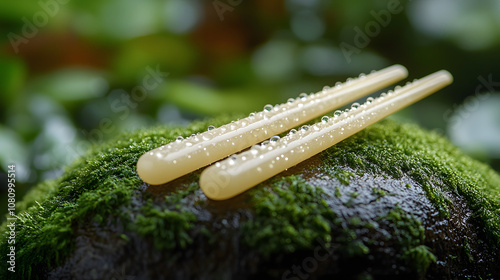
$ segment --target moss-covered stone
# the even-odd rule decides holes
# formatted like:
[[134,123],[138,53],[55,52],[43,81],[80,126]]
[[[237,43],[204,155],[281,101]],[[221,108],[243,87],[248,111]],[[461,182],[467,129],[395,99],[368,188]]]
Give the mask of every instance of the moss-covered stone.
[[270,188],[260,188],[251,190],[252,203],[259,219],[249,220],[242,224],[244,234],[244,242],[250,247],[254,247],[266,256],[272,253],[287,252],[293,252],[299,249],[310,248],[318,238],[324,242],[331,242],[331,224],[335,218],[335,214],[328,206],[322,196],[324,194],[321,188],[312,186],[300,177],[294,175],[278,179]]
[[[469,158],[437,134],[424,131],[415,125],[384,121],[369,128],[235,198],[225,201],[210,201],[203,195],[197,183],[199,171],[162,186],[148,186],[141,181],[135,170],[137,159],[142,153],[174,140],[177,135],[187,136],[230,121],[231,117],[221,117],[207,122],[196,122],[185,128],[161,127],[123,134],[114,141],[98,146],[69,167],[61,178],[38,185],[18,204],[17,239],[17,264],[14,278],[104,278],[117,272],[149,278],[172,276],[180,279],[206,277],[219,279],[297,276],[294,265],[300,265],[322,248],[328,252],[329,258],[315,261],[315,270],[301,269],[312,279],[326,274],[345,278],[405,276],[409,278],[487,277],[499,276],[497,248],[500,244],[500,176],[485,165]],[[6,239],[4,234],[1,240],[1,278],[6,272]],[[473,262],[480,256],[482,262]]]

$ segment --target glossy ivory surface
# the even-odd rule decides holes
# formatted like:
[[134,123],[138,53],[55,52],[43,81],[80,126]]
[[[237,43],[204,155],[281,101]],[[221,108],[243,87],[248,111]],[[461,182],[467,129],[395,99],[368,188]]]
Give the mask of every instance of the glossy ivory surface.
[[411,104],[435,92],[451,83],[453,79],[449,72],[442,70],[401,87],[396,87],[395,91],[390,91],[375,99],[369,97],[363,105],[354,103],[350,109],[341,113],[336,112],[334,117],[323,117],[322,121],[308,127],[304,127],[295,132],[293,130],[286,136],[280,139],[273,137],[266,145],[255,145],[249,150],[219,162],[205,169],[200,178],[200,187],[209,199],[220,200],[228,199],[245,191],[271,177],[305,160],[356,133],[366,127]]
[[405,67],[398,64],[367,75],[363,74],[354,79],[349,79],[344,83],[339,83],[333,87],[326,87],[320,92],[309,95],[302,95],[295,99],[289,99],[287,103],[274,106],[266,105],[263,111],[250,114],[250,116],[184,139],[180,138],[176,141],[147,152],[139,158],[137,165],[138,175],[147,183],[156,185],[168,182],[226,157],[267,139],[274,135],[279,134],[308,121],[323,115],[339,107],[350,103],[368,94],[392,84],[406,77],[408,73]]

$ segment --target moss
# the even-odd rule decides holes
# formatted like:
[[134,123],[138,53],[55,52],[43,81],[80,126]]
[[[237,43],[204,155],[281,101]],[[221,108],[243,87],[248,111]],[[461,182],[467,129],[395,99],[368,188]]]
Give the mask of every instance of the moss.
[[163,208],[149,201],[143,208],[140,215],[138,215],[137,220],[129,227],[140,235],[148,238],[152,238],[153,243],[157,249],[173,249],[177,247],[184,248],[193,242],[188,232],[193,226],[193,222],[197,220],[193,213],[186,211],[175,211]]
[[341,231],[335,237],[335,241],[343,245],[339,249],[340,253],[348,258],[352,258],[361,256],[370,253],[370,250],[361,239],[356,232],[355,228],[362,228],[367,225],[355,216],[348,221],[341,224]]
[[355,205],[355,201],[353,197],[350,197],[347,201],[343,203],[346,207],[351,208],[353,208]]
[[299,249],[311,247],[314,241],[318,239],[328,243],[331,239],[330,232],[335,215],[322,198],[323,192],[321,188],[308,185],[302,177],[292,175],[278,180],[268,188],[257,188],[251,191],[252,200],[258,219],[250,220],[243,224],[243,240],[248,246],[256,248],[266,256],[277,252],[293,252]]
[[[224,116],[209,122],[195,122],[186,128],[160,127],[128,133],[118,136],[116,141],[95,146],[88,153],[69,166],[63,176],[55,181],[40,184],[34,188],[26,195],[26,199],[19,205],[16,229],[16,255],[17,259],[16,277],[21,278],[39,277],[32,274],[33,270],[39,273],[59,264],[73,251],[73,237],[75,233],[75,226],[85,220],[90,219],[96,222],[104,222],[111,216],[129,222],[129,215],[124,209],[131,201],[132,193],[138,190],[142,182],[136,173],[136,166],[137,160],[143,153],[174,140],[178,135],[187,136],[206,129],[209,125],[221,125],[228,122],[233,118],[228,116]],[[7,253],[6,239],[4,234],[0,240],[2,265],[0,276],[7,271],[5,257]],[[175,214],[169,213],[157,213],[152,210],[144,214],[149,216]],[[146,234],[145,230],[138,226],[134,228],[141,233]],[[5,232],[6,222],[1,227]],[[146,220],[138,219],[139,224]],[[180,221],[186,217],[178,217]]]
[[472,263],[474,260],[473,255],[472,257],[470,245],[467,237],[465,235],[463,245],[464,252],[466,255],[469,262]]
[[400,124],[391,120],[384,120],[366,129],[328,149],[321,155],[325,163],[333,168],[346,165],[355,170],[388,176],[399,178],[405,175],[410,177],[422,186],[438,211],[445,217],[449,215],[449,206],[451,202],[442,192],[451,192],[465,197],[468,204],[479,219],[484,230],[494,244],[500,245],[500,175],[486,165],[473,160],[436,133],[430,133],[413,124]]
[[36,204],[36,202],[40,203],[45,201],[46,199],[54,196],[58,188],[59,180],[49,180],[41,183],[35,188],[31,191],[26,194],[21,200],[16,203],[16,212],[24,212],[30,207]]
[[421,274],[425,273],[430,264],[435,263],[437,260],[436,256],[431,252],[427,246],[423,245],[418,245],[418,246],[408,249],[402,258],[406,260],[410,267],[414,268],[418,272]]
[[192,193],[196,190],[200,188],[198,184],[196,179],[195,182],[193,182],[182,188],[178,190],[177,191],[165,196],[165,202],[166,204],[175,205],[179,205],[185,197]]
[[[143,183],[137,175],[135,168],[138,157],[144,152],[174,140],[177,135],[187,136],[204,130],[210,125],[217,126],[228,122],[233,118],[222,117],[206,122],[196,122],[185,128],[162,127],[127,133],[117,137],[116,141],[97,146],[70,166],[61,178],[36,186],[18,206],[17,237],[17,278],[37,278],[32,272],[42,273],[59,264],[72,252],[77,227],[87,222],[100,224],[119,221],[128,225],[130,231],[152,240],[158,249],[168,250],[188,247],[192,240],[191,234],[196,217],[192,211],[185,208],[186,198],[198,189],[195,176],[177,191],[157,201],[149,200],[146,204],[137,206],[133,203],[136,196],[145,194],[140,188]],[[452,192],[465,198],[493,244],[500,244],[500,176],[485,165],[470,159],[437,134],[426,132],[411,124],[398,124],[392,121],[384,121],[368,128],[322,153],[321,170],[347,185],[355,174],[368,173],[397,178],[408,176],[421,185],[436,208],[445,216],[449,213],[451,202],[444,193]],[[325,202],[325,194],[320,187],[310,185],[300,176],[276,177],[271,185],[267,182],[248,193],[255,216],[241,225],[243,241],[247,246],[255,248],[265,255],[281,252],[292,252],[310,247],[318,239],[329,242],[333,231],[341,231],[333,238],[342,244],[343,253],[348,256],[357,256],[367,254],[369,249],[352,228],[375,227],[374,223],[364,223],[357,219],[341,222]],[[420,271],[424,271],[436,258],[423,244],[422,225],[416,220],[397,207],[378,221],[395,230],[392,236],[404,250],[401,257]],[[0,240],[1,251],[0,260],[4,267],[7,250],[5,234]],[[208,239],[212,238],[214,233],[205,228],[195,228]],[[355,196],[351,192],[345,206],[355,207]],[[373,190],[374,195],[378,198],[385,196],[384,190]],[[332,195],[339,198],[342,194],[337,187]],[[0,278],[7,269],[1,267]],[[127,240],[130,236],[122,235],[122,239]]]
[[390,239],[396,240],[404,253],[401,258],[405,260],[408,265],[421,273],[425,273],[429,265],[437,260],[437,259],[427,246],[423,245],[425,238],[424,234],[425,230],[420,221],[414,217],[408,214],[398,206],[394,207],[386,216],[380,217],[377,220],[389,227],[392,231],[392,235]]
[[327,174],[334,178],[336,178],[342,184],[347,185],[349,184],[351,179],[354,177],[354,173],[341,168],[341,166],[329,166],[329,168],[322,168],[322,171]]
[[340,189],[337,185],[335,188],[335,192],[334,193],[335,197],[340,198],[342,195],[341,191],[340,193]]
[[[197,220],[195,215],[184,207],[182,200],[199,188],[198,184],[193,182],[185,186],[178,190],[167,195],[163,201],[154,202],[150,198],[139,210],[136,219],[128,221],[128,229],[139,234],[147,239],[152,240],[155,248],[159,250],[170,250],[175,248],[179,248],[183,249],[193,242],[189,232],[193,227],[193,223]],[[206,234],[206,228],[202,228],[201,231]]]
[[387,194],[387,192],[379,188],[375,187],[373,187],[372,190],[373,195],[375,196],[377,200],[382,197],[386,196]]

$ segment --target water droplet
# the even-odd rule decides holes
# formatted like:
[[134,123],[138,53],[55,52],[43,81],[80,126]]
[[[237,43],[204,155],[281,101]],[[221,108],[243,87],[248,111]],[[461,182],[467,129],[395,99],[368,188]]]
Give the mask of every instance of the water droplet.
[[287,103],[292,103],[296,100],[293,98],[289,98],[287,101]]
[[366,74],[365,73],[361,73],[359,76],[359,78],[364,79],[362,78],[366,78]]
[[255,117],[256,114],[253,112],[249,114],[249,117]]
[[211,124],[208,128],[208,131],[215,129],[216,127],[212,125]]
[[288,134],[291,135],[295,134],[297,131],[296,129],[291,129]]
[[301,93],[299,96],[299,98],[303,101],[305,101],[306,100],[308,95],[305,93]]
[[346,82],[349,83],[353,81],[353,78],[347,78]]
[[389,90],[387,93],[389,95],[391,95],[395,92],[393,90]]
[[276,136],[278,135],[271,137],[270,140],[271,143],[276,143],[280,138],[280,136]]
[[336,82],[335,85],[336,88],[340,88],[342,85],[342,83],[340,82]]
[[329,89],[330,91],[330,86],[324,86],[323,89],[324,92],[328,91]]
[[334,117],[339,117],[342,113],[342,111],[340,110],[336,110],[334,113]]
[[238,158],[234,155],[232,155],[229,160],[229,164],[232,165],[234,165],[236,163],[237,159]]
[[269,140],[265,140],[267,141],[263,141],[261,144],[261,146],[265,146],[269,144],[270,143]]
[[369,104],[373,102],[374,100],[374,98],[373,97],[369,97],[366,99],[366,103]]
[[360,104],[356,102],[352,104],[351,107],[352,110],[356,110],[360,105]]
[[400,90],[402,87],[398,85],[395,87],[396,92],[397,91]]
[[323,123],[327,123],[329,121],[329,117],[327,116],[323,116],[321,119],[321,120]]
[[179,135],[176,139],[176,142],[180,142],[184,140],[184,137],[180,136]]
[[387,92],[386,94],[385,92],[381,94],[381,95],[379,96],[383,98],[387,96]]
[[192,145],[192,143],[188,142],[184,145],[186,145],[186,147],[191,147]]
[[309,127],[308,125],[304,125],[299,129],[302,131],[306,131],[310,128]]
[[269,104],[268,104],[264,106],[264,111],[268,112],[272,110],[273,109],[273,105]]

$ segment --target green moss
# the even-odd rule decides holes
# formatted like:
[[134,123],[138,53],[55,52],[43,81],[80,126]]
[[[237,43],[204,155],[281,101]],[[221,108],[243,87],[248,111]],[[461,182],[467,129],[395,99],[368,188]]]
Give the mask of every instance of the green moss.
[[474,262],[474,259],[471,253],[471,250],[469,242],[467,236],[465,236],[464,239],[463,246],[464,252],[466,255],[469,262]]
[[354,207],[355,203],[355,201],[353,197],[350,197],[347,201],[343,203],[346,207],[350,208]]
[[[175,128],[167,127],[155,128],[128,133],[118,136],[116,141],[103,144],[93,147],[88,153],[69,166],[62,177],[55,181],[40,184],[31,190],[26,196],[26,200],[19,204],[16,231],[16,255],[17,259],[16,277],[25,279],[38,276],[31,273],[45,271],[59,264],[73,251],[73,239],[75,226],[85,220],[91,219],[96,222],[104,222],[110,217],[121,219],[125,222],[130,222],[127,211],[123,211],[125,207],[130,204],[132,193],[137,190],[142,183],[136,172],[137,159],[145,152],[174,140],[178,135],[187,136],[206,129],[209,125],[221,125],[228,122],[233,118],[225,116],[209,122],[195,122],[186,128]],[[184,220],[191,221],[182,213],[177,218],[175,213],[144,208],[144,217],[152,217],[151,222],[147,222],[145,218],[137,219],[138,224],[146,227],[148,223],[158,222],[154,217],[172,215],[177,226],[173,231],[183,237]],[[0,239],[1,254],[0,259],[2,264],[0,276],[7,271],[6,267],[7,241],[5,233]],[[131,227],[141,234],[149,234],[143,227]],[[1,227],[5,232],[6,222]],[[181,245],[187,243],[185,238]]]
[[154,244],[157,249],[173,249],[177,247],[184,248],[193,242],[188,232],[193,226],[193,222],[197,220],[193,213],[186,211],[175,211],[167,209],[157,205],[150,201],[140,210],[142,210],[136,221],[129,226],[129,228],[145,237],[151,237]]
[[195,182],[189,184],[183,188],[182,188],[177,191],[165,196],[165,200],[166,204],[175,205],[179,205],[185,197],[192,193],[196,190],[199,189],[198,180],[194,180]]
[[340,198],[342,195],[341,191],[340,193],[340,189],[337,185],[335,188],[335,192],[334,193],[335,197]]
[[259,188],[253,189],[251,194],[257,218],[246,222],[242,225],[243,239],[248,246],[256,248],[266,256],[276,252],[291,252],[305,248],[310,248],[315,240],[319,239],[327,243],[331,240],[330,231],[335,215],[322,198],[323,192],[321,188],[312,186],[306,183],[304,179],[298,176],[289,176],[276,181],[268,188]]
[[387,192],[386,191],[376,187],[373,187],[372,190],[373,195],[376,196],[377,201],[380,197],[383,197],[387,195]]
[[[61,178],[36,186],[18,206],[17,237],[17,278],[34,278],[32,271],[45,271],[61,263],[73,250],[75,229],[84,222],[100,223],[118,221],[128,225],[130,231],[151,238],[160,250],[189,247],[195,216],[183,207],[186,203],[185,198],[199,188],[197,183],[189,183],[178,191],[167,196],[164,201],[150,201],[139,207],[130,205],[134,196],[144,194],[139,189],[142,182],[135,171],[137,159],[145,152],[174,140],[177,135],[187,136],[205,130],[210,124],[218,126],[235,118],[221,117],[209,122],[196,122],[185,128],[173,128],[165,127],[142,130],[118,136],[116,141],[97,146],[70,166]],[[485,165],[470,159],[439,135],[423,131],[414,125],[384,121],[370,127],[329,149],[321,155],[324,160],[321,169],[344,184],[348,184],[355,174],[367,172],[388,177],[409,176],[424,188],[429,198],[444,216],[448,215],[450,202],[444,194],[450,191],[465,197],[469,206],[494,244],[500,244],[500,176]],[[325,196],[321,188],[309,185],[299,176],[290,176],[282,178],[278,176],[270,187],[259,186],[249,192],[253,204],[256,216],[242,225],[243,240],[247,246],[253,247],[268,255],[278,252],[291,252],[310,247],[315,240],[330,241],[334,229],[341,227],[341,233],[333,237],[343,245],[344,253],[350,257],[369,253],[368,247],[358,237],[352,228],[368,226],[355,220],[343,225],[324,201]],[[382,219],[395,229],[394,236],[404,250],[402,257],[422,272],[433,260],[433,256],[423,244],[422,226],[400,209],[396,209]],[[6,235],[1,235],[0,277],[5,273]],[[208,238],[214,234],[202,227],[199,232]],[[355,207],[352,193],[345,205],[349,207]],[[384,195],[383,190],[373,192],[379,198]],[[341,193],[338,187],[333,194],[340,198]],[[344,170],[347,165],[353,172]],[[124,241],[130,237],[123,235]],[[1,226],[5,232],[5,223]]]
[[327,168],[322,168],[322,171],[327,174],[334,178],[336,178],[342,184],[347,185],[349,184],[351,179],[354,177],[354,173],[346,170],[342,168],[339,166],[330,166]]
[[46,199],[54,196],[58,188],[59,180],[49,180],[41,183],[35,188],[24,196],[21,201],[16,202],[16,212],[24,212],[30,207],[36,204],[36,202],[40,203],[45,201]]
[[425,273],[430,264],[435,263],[437,260],[436,256],[431,252],[427,246],[423,245],[418,245],[418,246],[408,249],[403,256],[403,259],[405,259],[409,265],[411,267],[421,274]]
[[366,227],[366,223],[362,222],[359,218],[354,217],[346,221],[341,223],[341,229],[337,236],[334,237],[336,242],[338,242],[343,245],[339,247],[339,252],[349,258],[356,257],[368,254],[370,250],[361,239],[356,232],[355,228],[361,228]]
[[[159,201],[155,203],[150,199],[139,211],[136,220],[129,221],[128,225],[128,229],[153,241],[155,247],[159,250],[165,249],[170,250],[176,248],[185,248],[193,242],[190,236],[189,232],[193,227],[193,223],[197,220],[195,215],[183,206],[182,200],[199,188],[198,184],[194,182],[166,196],[164,201]],[[207,233],[205,228],[201,228],[202,232]]]
[[429,249],[427,246],[423,245],[425,238],[424,234],[425,230],[420,221],[414,217],[408,214],[398,206],[397,206],[386,215],[377,219],[378,221],[391,229],[391,235],[390,239],[396,240],[401,247],[403,252],[402,259],[404,259],[410,267],[412,267],[421,273],[425,273],[429,265],[437,260],[434,254]]
[[473,160],[436,133],[429,133],[412,124],[400,124],[391,120],[384,120],[335,145],[322,154],[325,163],[332,168],[346,165],[355,170],[360,170],[374,174],[399,178],[405,175],[410,177],[422,186],[438,211],[445,217],[449,215],[449,206],[451,202],[442,192],[452,192],[465,197],[475,216],[479,218],[486,233],[495,245],[500,245],[500,175],[486,165]]

